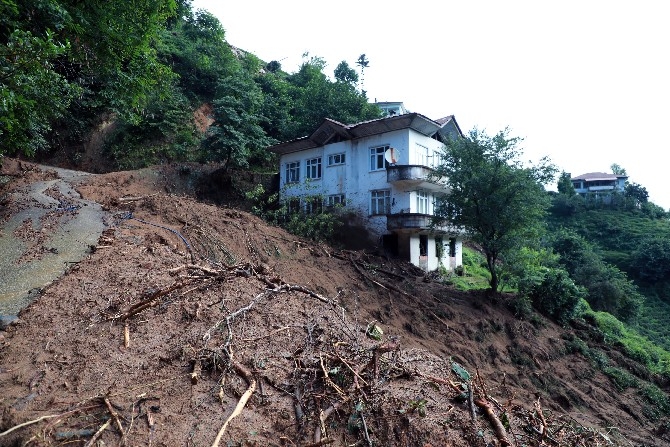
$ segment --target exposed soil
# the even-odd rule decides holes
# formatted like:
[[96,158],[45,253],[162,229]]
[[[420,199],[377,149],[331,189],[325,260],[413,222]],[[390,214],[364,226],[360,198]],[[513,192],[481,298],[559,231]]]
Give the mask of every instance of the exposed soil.
[[[576,334],[596,347],[600,335],[586,325],[566,330],[540,317],[533,324],[515,318],[504,303],[513,297],[490,298],[483,294],[458,292],[402,261],[382,257],[373,250],[348,251],[299,239],[237,208],[197,201],[179,166],[90,176],[77,188],[83,198],[100,203],[107,212],[107,227],[90,254],[45,289],[0,336],[0,445],[95,445],[210,446],[239,402],[250,396],[241,412],[225,426],[220,446],[503,446],[502,431],[496,432],[482,405],[501,422],[510,446],[577,445],[669,446],[668,420],[650,420],[648,406],[635,388],[620,391],[582,355],[569,353],[565,342]],[[12,207],[1,199],[11,190],[50,174],[5,160],[4,172],[12,180],[0,187],[0,221],[7,222]],[[610,363],[632,371],[640,367],[611,350]],[[474,392],[470,403],[468,376]]]

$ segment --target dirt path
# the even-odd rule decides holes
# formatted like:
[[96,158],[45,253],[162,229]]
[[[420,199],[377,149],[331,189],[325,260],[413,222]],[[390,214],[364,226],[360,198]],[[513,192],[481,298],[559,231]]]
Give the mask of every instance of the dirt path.
[[[30,172],[25,176],[37,181],[29,181],[20,177],[9,185],[9,191],[4,193],[2,202],[6,204],[0,211],[0,315],[15,315],[38,295],[41,289],[59,277],[74,264],[78,263],[96,242],[105,226],[103,222],[104,214],[99,204],[82,198],[75,188],[78,183],[92,174],[35,165],[29,165]],[[28,165],[20,164],[20,166],[7,166],[2,170],[18,177]]]

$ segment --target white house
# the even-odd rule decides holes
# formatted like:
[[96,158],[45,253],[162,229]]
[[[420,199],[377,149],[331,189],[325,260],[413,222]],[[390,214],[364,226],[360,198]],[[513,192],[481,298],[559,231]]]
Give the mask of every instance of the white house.
[[382,244],[388,251],[410,260],[414,264],[428,271],[437,269],[440,265],[451,271],[462,264],[462,245],[463,233],[450,226],[432,227],[431,221],[436,201],[444,199],[449,192],[442,180],[431,177],[445,138],[460,137],[462,133],[453,115],[435,121],[417,113],[406,113],[349,125],[326,119],[311,135],[272,146],[270,150],[280,155],[280,188],[282,199],[295,205],[299,198],[303,209],[309,212],[315,204],[308,197],[321,196],[327,205],[343,204],[359,215],[374,242]]
[[590,196],[602,199],[607,202],[613,192],[618,192],[623,193],[625,189],[626,181],[629,178],[625,175],[620,175],[598,172],[593,172],[570,178],[576,192],[583,196]]

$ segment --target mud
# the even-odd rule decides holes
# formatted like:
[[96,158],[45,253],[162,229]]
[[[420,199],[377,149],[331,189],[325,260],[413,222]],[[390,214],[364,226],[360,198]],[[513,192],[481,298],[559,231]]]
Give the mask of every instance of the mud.
[[[350,446],[489,447],[503,444],[484,410],[474,402],[483,401],[502,423],[511,445],[598,446],[670,446],[670,421],[657,413],[641,392],[648,379],[638,378],[639,386],[618,389],[594,362],[574,349],[576,337],[598,350],[609,366],[633,373],[639,366],[603,343],[600,335],[586,324],[565,329],[538,315],[531,322],[517,319],[505,304],[515,297],[460,292],[400,260],[387,258],[373,249],[348,251],[298,238],[234,207],[202,202],[179,192],[179,169],[160,167],[148,170],[88,176],[76,188],[85,199],[101,204],[107,213],[104,232],[82,259],[49,285],[0,332],[0,446],[120,445],[137,446],[210,446],[245,394],[252,396],[222,434],[220,446]],[[11,252],[14,259],[27,264],[50,257],[54,239],[49,235],[75,217],[69,214],[58,215],[51,200],[43,197],[42,215],[59,223],[37,227],[24,218],[11,233],[23,245]],[[32,183],[54,181],[58,175],[25,165],[6,166],[4,173],[13,179],[0,189],[3,225],[23,210],[9,196],[16,190],[29,191]],[[30,243],[40,237],[36,228],[47,229],[44,243]],[[473,405],[469,405],[468,387],[473,387]],[[370,335],[371,324],[383,330]],[[655,382],[667,393],[667,383]]]

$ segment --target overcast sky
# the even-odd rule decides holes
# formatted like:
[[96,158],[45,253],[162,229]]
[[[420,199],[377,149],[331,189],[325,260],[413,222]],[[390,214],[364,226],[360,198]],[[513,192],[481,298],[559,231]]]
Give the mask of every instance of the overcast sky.
[[670,203],[667,130],[670,124],[670,5],[663,1],[545,1],[456,0],[400,2],[367,0],[322,2],[297,0],[271,1],[193,0],[193,7],[208,10],[221,20],[228,43],[248,51],[265,61],[278,60],[286,72],[297,71],[304,53],[325,58],[329,76],[342,59],[354,67],[358,56],[364,53],[370,62],[364,77],[364,88],[372,101],[403,101],[408,109],[434,119],[453,114],[464,132],[476,127],[493,134],[508,126],[512,136],[524,137],[523,147],[527,158],[535,161],[547,155],[556,165],[574,176],[593,171],[610,172],[610,164],[617,163],[626,169],[631,181],[647,187],[652,201],[668,210]]

